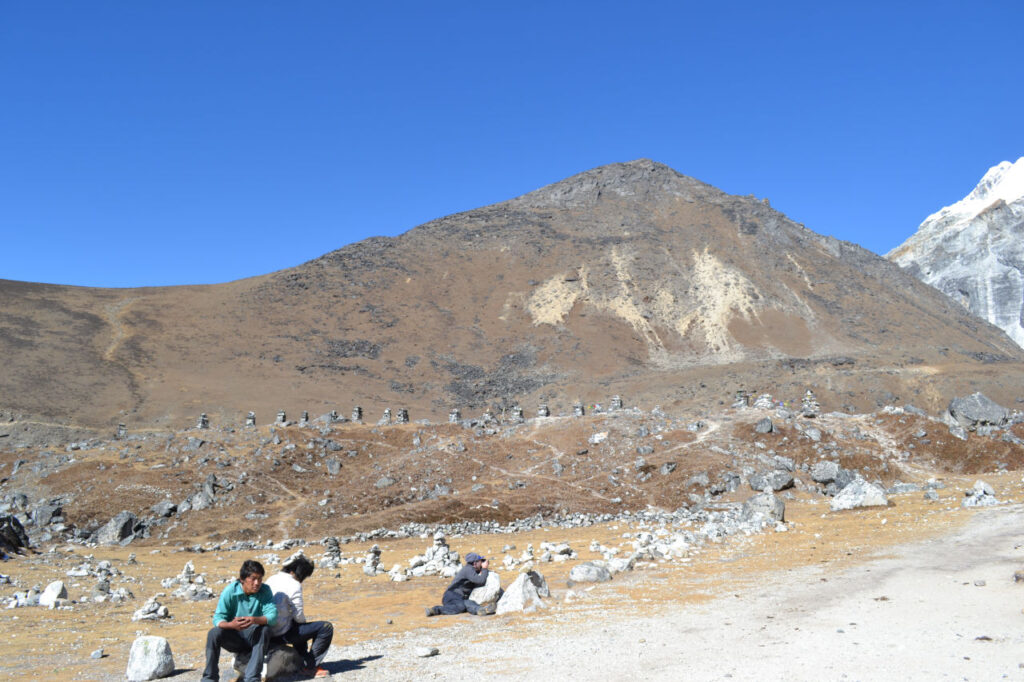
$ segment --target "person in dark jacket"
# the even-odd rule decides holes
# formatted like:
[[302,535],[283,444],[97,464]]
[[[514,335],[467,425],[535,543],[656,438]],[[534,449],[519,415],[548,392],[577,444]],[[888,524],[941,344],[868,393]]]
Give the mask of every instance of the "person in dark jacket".
[[485,584],[489,573],[487,559],[474,552],[467,555],[466,560],[466,565],[462,567],[444,593],[442,599],[442,606],[427,607],[425,611],[428,617],[439,615],[453,615],[467,612],[477,615],[491,615],[496,611],[493,603],[482,606],[468,598],[472,590]]

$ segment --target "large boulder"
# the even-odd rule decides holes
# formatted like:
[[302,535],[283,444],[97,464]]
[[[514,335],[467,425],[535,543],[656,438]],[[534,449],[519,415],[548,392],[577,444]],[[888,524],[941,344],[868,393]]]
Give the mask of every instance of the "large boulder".
[[500,575],[493,571],[489,571],[485,584],[472,590],[469,597],[470,600],[482,605],[496,602],[502,597],[502,591],[500,583]]
[[508,588],[497,603],[496,614],[501,614],[513,612],[531,612],[539,608],[546,607],[541,598],[550,597],[550,591],[542,575],[535,571],[528,571],[519,575]]
[[102,545],[125,544],[133,538],[138,519],[134,514],[128,511],[122,511],[109,521],[97,531],[95,539],[97,543]]
[[785,504],[781,499],[770,492],[765,492],[754,496],[744,502],[741,511],[741,520],[745,522],[764,522],[773,523],[785,521]]
[[955,398],[949,403],[948,412],[950,418],[965,429],[972,430],[982,425],[1003,426],[1009,421],[1010,412],[981,393],[977,392],[969,396]]
[[166,638],[155,636],[143,636],[136,639],[133,643],[130,651],[126,677],[129,682],[141,682],[166,677],[174,672],[175,666],[170,646]]
[[6,552],[13,553],[18,553],[24,548],[29,547],[29,538],[20,521],[13,515],[0,516],[0,555]]
[[265,678],[266,682],[270,682],[281,677],[290,676],[300,672],[303,668],[303,661],[302,657],[295,649],[290,646],[283,646],[272,650],[267,656],[265,666],[266,675]]
[[838,463],[830,461],[818,461],[811,467],[810,474],[813,481],[826,484],[834,481],[839,474],[840,468]]
[[997,505],[998,501],[995,495],[994,489],[988,484],[978,479],[971,489],[964,491],[965,497],[961,506],[965,508],[972,507],[979,507]]
[[65,599],[69,596],[67,590],[63,582],[58,580],[48,584],[39,597],[39,605],[45,607],[53,607],[56,603],[58,599]]
[[872,506],[888,506],[888,500],[884,490],[858,477],[839,491],[833,499],[830,506],[832,511],[837,511]]
[[571,581],[579,583],[586,582],[604,582],[612,580],[612,576],[604,561],[592,561],[583,563],[573,567],[570,571],[569,578]]
[[779,491],[793,487],[794,483],[794,478],[791,472],[779,469],[759,473],[751,476],[749,480],[752,489],[760,491]]

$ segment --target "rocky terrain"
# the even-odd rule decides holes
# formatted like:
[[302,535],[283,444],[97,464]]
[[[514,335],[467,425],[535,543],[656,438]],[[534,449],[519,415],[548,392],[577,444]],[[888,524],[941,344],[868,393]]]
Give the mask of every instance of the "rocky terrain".
[[975,188],[965,198],[929,216],[906,242],[889,253],[887,257],[923,281],[935,287],[961,304],[972,313],[1002,329],[1019,345],[1024,346],[1024,203],[1024,157],[1013,163],[1005,161],[990,169]]

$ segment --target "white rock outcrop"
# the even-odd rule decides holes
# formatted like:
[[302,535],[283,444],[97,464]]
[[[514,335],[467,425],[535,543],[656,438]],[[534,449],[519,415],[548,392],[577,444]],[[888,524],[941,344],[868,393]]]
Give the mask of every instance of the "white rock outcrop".
[[173,657],[169,643],[165,638],[156,636],[141,636],[134,641],[131,648],[126,673],[126,677],[129,682],[141,682],[166,677],[173,673],[175,667]]

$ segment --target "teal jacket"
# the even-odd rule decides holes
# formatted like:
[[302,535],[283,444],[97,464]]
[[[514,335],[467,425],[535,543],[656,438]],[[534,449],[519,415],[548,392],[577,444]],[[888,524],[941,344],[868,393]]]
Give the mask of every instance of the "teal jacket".
[[230,621],[239,616],[263,616],[267,618],[267,626],[273,626],[277,621],[277,610],[273,600],[273,594],[270,588],[264,584],[255,595],[245,595],[240,582],[236,580],[222,590],[213,618],[213,623],[216,627],[221,621]]

